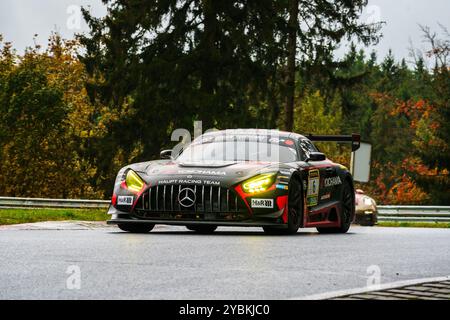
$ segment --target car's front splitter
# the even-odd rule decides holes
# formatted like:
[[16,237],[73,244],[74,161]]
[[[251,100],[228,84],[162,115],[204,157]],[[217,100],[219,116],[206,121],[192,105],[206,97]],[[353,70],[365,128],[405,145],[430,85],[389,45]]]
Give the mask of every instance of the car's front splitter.
[[248,221],[250,222],[242,221],[216,221],[194,220],[176,220],[154,219],[148,219],[144,220],[140,219],[128,219],[116,218],[116,219],[107,220],[107,224],[113,225],[122,224],[154,224],[175,225],[179,225],[183,226],[195,224],[196,225],[208,225],[223,226],[246,227],[265,227],[267,226],[281,228],[287,228],[286,224],[275,223],[259,221]]
[[223,226],[239,226],[258,227],[269,226],[285,228],[287,225],[283,223],[281,217],[284,211],[284,209],[269,213],[249,215],[244,220],[231,220],[229,221],[225,220],[193,219],[189,219],[185,218],[183,219],[161,218],[157,217],[151,218],[141,218],[134,215],[133,212],[127,212],[121,211],[111,205],[110,206],[108,212],[112,217],[106,222],[109,224],[132,223],[143,223],[173,225],[182,225],[199,224]]

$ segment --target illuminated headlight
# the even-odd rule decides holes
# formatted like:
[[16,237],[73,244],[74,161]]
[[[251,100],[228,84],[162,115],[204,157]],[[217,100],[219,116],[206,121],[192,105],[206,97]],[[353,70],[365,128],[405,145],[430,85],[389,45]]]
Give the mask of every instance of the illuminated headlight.
[[274,184],[276,176],[276,173],[270,173],[266,174],[261,174],[249,179],[242,183],[242,188],[245,193],[253,193],[251,194],[263,192],[267,190]]
[[144,181],[140,178],[138,174],[132,170],[129,170],[126,175],[125,184],[126,182],[127,189],[135,193],[139,193],[145,185]]

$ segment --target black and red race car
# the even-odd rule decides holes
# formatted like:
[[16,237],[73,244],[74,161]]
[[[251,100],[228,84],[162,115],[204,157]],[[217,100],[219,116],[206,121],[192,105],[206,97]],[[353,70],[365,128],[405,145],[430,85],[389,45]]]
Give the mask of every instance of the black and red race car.
[[346,167],[332,162],[314,145],[313,141],[351,142],[353,150],[359,149],[360,135],[338,136],[304,136],[299,134],[274,130],[246,129],[234,129],[205,133],[178,152],[167,150],[161,152],[161,160],[132,164],[121,169],[117,175],[110,207],[108,212],[112,217],[107,224],[116,224],[122,230],[132,232],[149,232],[155,224],[184,225],[189,229],[201,233],[211,233],[219,226],[257,226],[272,234],[293,234],[301,227],[315,227],[321,233],[346,233],[355,216],[355,195],[352,176]]

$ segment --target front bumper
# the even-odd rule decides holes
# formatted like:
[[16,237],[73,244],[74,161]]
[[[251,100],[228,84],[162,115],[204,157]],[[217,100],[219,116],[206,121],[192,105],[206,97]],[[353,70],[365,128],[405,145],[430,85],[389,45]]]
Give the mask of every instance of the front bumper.
[[[154,217],[150,217],[142,218],[136,215],[132,212],[130,213],[121,211],[110,205],[108,212],[112,217],[111,219],[106,222],[109,224],[121,224],[138,223],[176,225],[187,225],[198,224],[222,226],[234,226],[253,227],[274,226],[283,228],[288,226],[283,221],[282,217],[283,213],[283,210],[272,212],[268,214],[248,215],[241,219],[237,220],[213,219],[209,219],[204,215],[199,215],[198,218],[192,218],[192,215],[173,215],[173,213],[168,213],[162,212],[158,215]],[[160,218],[166,216],[167,214],[167,218]]]

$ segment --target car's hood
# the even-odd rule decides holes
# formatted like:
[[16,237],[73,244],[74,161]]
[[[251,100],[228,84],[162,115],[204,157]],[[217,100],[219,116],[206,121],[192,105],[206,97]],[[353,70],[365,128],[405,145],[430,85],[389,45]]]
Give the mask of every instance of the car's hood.
[[219,161],[211,162],[205,161],[188,163],[169,160],[157,160],[148,162],[131,165],[129,167],[136,171],[145,180],[147,184],[153,185],[164,184],[197,184],[210,183],[219,184],[225,186],[233,185],[260,173],[269,172],[276,172],[280,170],[288,170],[293,168],[287,164],[269,162],[249,161]]

